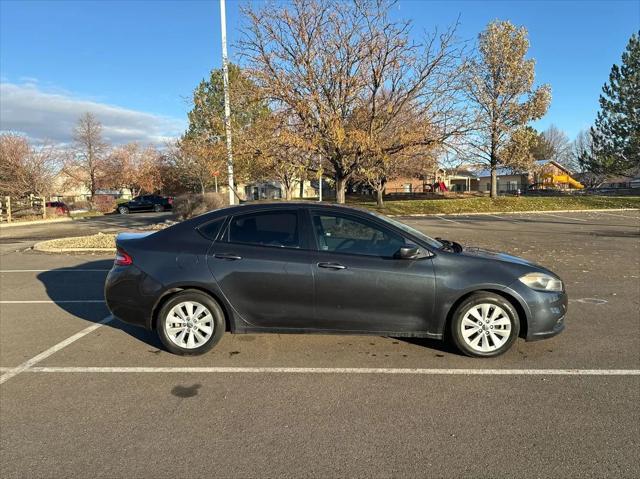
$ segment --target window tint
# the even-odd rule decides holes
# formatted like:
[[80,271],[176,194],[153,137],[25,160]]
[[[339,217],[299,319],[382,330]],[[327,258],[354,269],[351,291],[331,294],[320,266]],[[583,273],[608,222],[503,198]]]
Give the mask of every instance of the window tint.
[[210,240],[215,240],[221,228],[224,223],[225,217],[220,219],[214,220],[199,226],[197,229],[201,235]]
[[253,244],[269,246],[290,247],[300,247],[298,232],[298,216],[296,211],[283,211],[281,212],[270,212],[250,214],[234,217],[230,223],[228,233],[228,241],[232,242]]
[[405,243],[404,238],[377,225],[361,219],[334,214],[313,214],[313,226],[320,250],[333,252],[393,258]]

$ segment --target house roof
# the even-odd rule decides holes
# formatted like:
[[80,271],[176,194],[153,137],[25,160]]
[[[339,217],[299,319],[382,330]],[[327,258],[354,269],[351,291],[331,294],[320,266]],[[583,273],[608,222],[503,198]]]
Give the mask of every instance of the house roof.
[[[502,176],[521,175],[527,173],[522,173],[514,172],[511,168],[505,167],[497,167],[496,172],[497,176]],[[476,177],[481,178],[491,177],[491,169],[483,169],[475,172]]]
[[536,160],[535,163],[539,166],[541,167],[550,164],[562,170],[569,175],[572,175],[572,172],[567,169],[566,167],[559,163],[553,160],[546,160],[542,159],[544,160]]

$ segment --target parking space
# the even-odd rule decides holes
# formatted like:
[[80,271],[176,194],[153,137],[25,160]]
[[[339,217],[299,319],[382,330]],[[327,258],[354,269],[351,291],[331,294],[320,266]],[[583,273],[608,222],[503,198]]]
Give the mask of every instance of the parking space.
[[99,326],[108,313],[102,299],[102,287],[111,256],[79,255],[55,256],[32,252],[5,253],[0,264],[0,373],[15,374],[16,368],[37,357],[0,386],[0,472],[3,477],[62,477],[88,474],[97,477],[182,477],[207,474],[216,466],[221,477],[299,476],[378,476],[563,477],[639,476],[636,454],[640,443],[640,220],[639,211],[606,212],[410,217],[401,220],[431,235],[518,255],[550,267],[564,278],[571,300],[566,332],[553,339],[528,344],[521,340],[505,356],[485,361],[463,357],[446,344],[431,340],[357,336],[227,335],[208,355],[183,358],[164,352],[153,334],[114,320]]

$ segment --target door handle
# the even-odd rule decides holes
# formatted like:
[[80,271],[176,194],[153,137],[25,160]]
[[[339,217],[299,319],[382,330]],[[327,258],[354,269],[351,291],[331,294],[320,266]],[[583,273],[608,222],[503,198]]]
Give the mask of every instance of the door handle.
[[321,262],[317,264],[318,267],[327,269],[342,270],[347,268],[343,265],[338,263],[322,262]]
[[214,255],[214,257],[218,259],[233,260],[241,260],[242,258],[243,257],[234,254],[228,253],[219,253]]

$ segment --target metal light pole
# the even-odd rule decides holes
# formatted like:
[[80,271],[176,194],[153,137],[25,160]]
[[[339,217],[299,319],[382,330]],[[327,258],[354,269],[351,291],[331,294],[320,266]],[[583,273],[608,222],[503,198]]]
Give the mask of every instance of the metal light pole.
[[231,136],[230,103],[228,69],[227,47],[226,34],[226,21],[225,0],[220,0],[221,31],[222,39],[223,78],[224,90],[225,114],[225,126],[226,134],[227,156],[228,178],[229,192],[229,205],[235,204],[235,191],[233,171],[232,141]]

